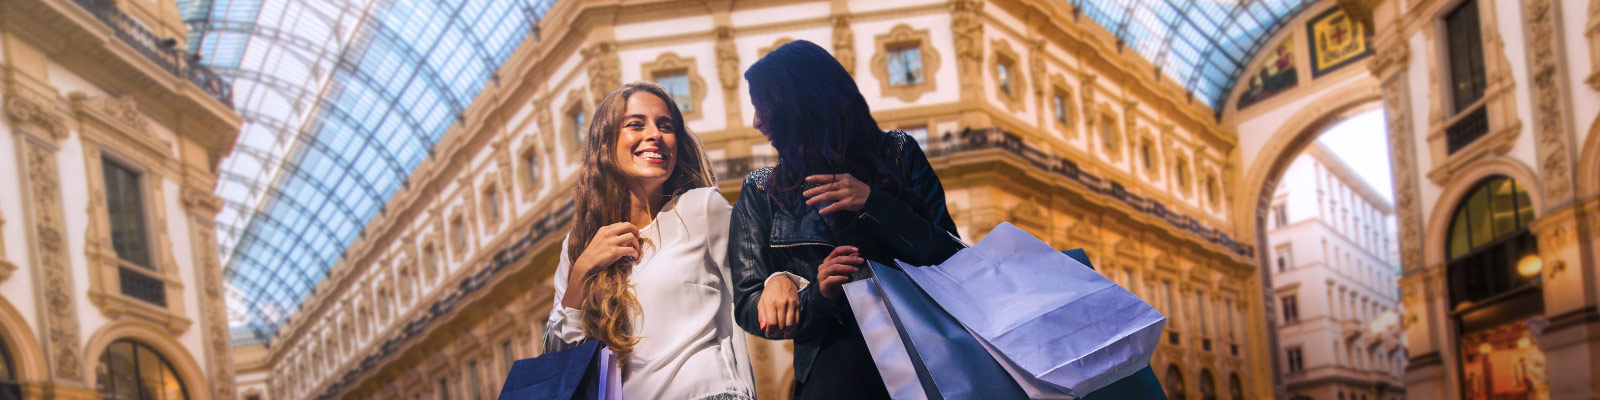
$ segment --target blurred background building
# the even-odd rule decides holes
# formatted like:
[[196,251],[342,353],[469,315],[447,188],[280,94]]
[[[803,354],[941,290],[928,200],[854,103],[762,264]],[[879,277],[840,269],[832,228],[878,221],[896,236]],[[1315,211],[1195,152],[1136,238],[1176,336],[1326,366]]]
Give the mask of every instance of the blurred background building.
[[[651,79],[668,88],[711,153],[724,194],[735,199],[743,174],[774,162],[774,153],[753,127],[742,71],[768,51],[791,40],[809,40],[830,49],[854,76],[884,129],[906,129],[928,148],[962,236],[972,241],[1007,220],[1061,248],[1085,248],[1103,273],[1153,304],[1172,319],[1152,364],[1172,399],[1332,397],[1310,386],[1317,364],[1345,365],[1331,393],[1386,399],[1593,398],[1600,394],[1600,280],[1594,252],[1600,212],[1600,0],[1241,0],[610,1],[6,0],[0,3],[0,70],[5,116],[0,123],[0,325],[0,398],[291,399],[347,398],[474,399],[494,397],[512,360],[537,356],[559,243],[568,225],[579,135],[600,97],[625,82]],[[1337,170],[1314,143],[1330,126],[1381,109],[1386,136],[1366,148],[1388,150],[1393,201],[1372,198],[1348,177],[1296,178],[1298,168]],[[1284,217],[1345,227],[1345,209],[1366,225],[1325,234],[1352,257],[1322,282],[1304,277],[1321,244],[1292,245],[1284,272],[1275,268],[1274,219],[1279,190],[1298,195],[1321,187],[1340,209],[1291,209]],[[761,398],[786,398],[791,375],[787,343],[755,341]],[[1394,231],[1369,225],[1393,213]],[[1375,272],[1345,270],[1363,259]]]
[[1273,197],[1269,213],[1270,268],[1279,315],[1279,346],[1284,358],[1281,370],[1288,398],[1369,400],[1401,399],[1405,391],[1402,379],[1406,355],[1398,317],[1398,294],[1394,236],[1389,227],[1393,214],[1392,204],[1325,145],[1314,143],[1288,165]]

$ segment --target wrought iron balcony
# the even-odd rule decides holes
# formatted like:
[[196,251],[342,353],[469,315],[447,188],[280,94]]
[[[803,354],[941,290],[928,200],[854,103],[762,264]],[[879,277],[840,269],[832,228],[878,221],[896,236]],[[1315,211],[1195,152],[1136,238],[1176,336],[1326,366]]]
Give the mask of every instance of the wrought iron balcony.
[[118,9],[114,2],[106,0],[72,0],[113,30],[116,36],[147,59],[173,75],[189,81],[218,101],[229,108],[233,108],[231,85],[210,69],[198,63],[198,58],[177,48],[175,38],[160,38],[132,17]]
[[1488,133],[1489,127],[1487,109],[1481,102],[1475,107],[1453,119],[1445,129],[1447,151],[1452,154]]

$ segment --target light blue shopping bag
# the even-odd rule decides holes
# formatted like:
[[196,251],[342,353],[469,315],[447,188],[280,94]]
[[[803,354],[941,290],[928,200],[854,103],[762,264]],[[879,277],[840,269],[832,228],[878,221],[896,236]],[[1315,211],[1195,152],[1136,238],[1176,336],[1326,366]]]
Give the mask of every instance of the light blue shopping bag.
[[1165,317],[1141,299],[1078,262],[1008,223],[1000,224],[975,246],[962,250],[938,266],[918,267],[901,264],[901,270],[945,311],[970,330],[1032,397],[1079,397],[1131,376],[1148,366],[1165,324]]

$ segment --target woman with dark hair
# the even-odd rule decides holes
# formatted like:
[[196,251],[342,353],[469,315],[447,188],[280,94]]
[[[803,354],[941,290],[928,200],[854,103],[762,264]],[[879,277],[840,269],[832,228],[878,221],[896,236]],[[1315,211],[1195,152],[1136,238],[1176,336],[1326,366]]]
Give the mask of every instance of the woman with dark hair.
[[608,94],[599,104],[586,133],[575,196],[575,211],[571,230],[563,242],[554,281],[554,303],[544,335],[545,352],[568,349],[586,340],[598,340],[616,353],[621,361],[623,394],[629,398],[751,399],[755,393],[744,339],[735,326],[729,274],[725,262],[730,206],[717,190],[699,140],[685,128],[683,116],[668,93],[656,83],[632,82]]
[[745,73],[755,111],[754,125],[778,151],[776,167],[758,169],[746,177],[732,216],[728,260],[736,281],[735,309],[741,328],[769,339],[794,339],[794,398],[888,398],[888,394],[843,294],[842,285],[863,275],[862,265],[867,259],[891,266],[896,259],[920,266],[941,263],[961,247],[946,207],[942,186],[916,141],[902,132],[882,132],[853,79],[827,51],[808,41],[795,41],[773,50]]

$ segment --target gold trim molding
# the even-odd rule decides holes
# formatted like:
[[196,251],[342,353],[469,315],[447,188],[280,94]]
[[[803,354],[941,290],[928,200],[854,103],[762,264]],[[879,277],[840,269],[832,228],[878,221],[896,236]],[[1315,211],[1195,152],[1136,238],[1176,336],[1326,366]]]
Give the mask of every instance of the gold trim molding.
[[[877,78],[882,95],[895,97],[906,103],[914,102],[924,94],[935,91],[937,87],[936,75],[941,63],[941,56],[933,44],[929,29],[916,30],[905,24],[897,24],[886,33],[875,36],[875,52],[870,62],[872,75]],[[905,84],[898,86],[891,85],[888,69],[888,53],[891,49],[910,48],[918,48],[923,78],[922,82]]]

